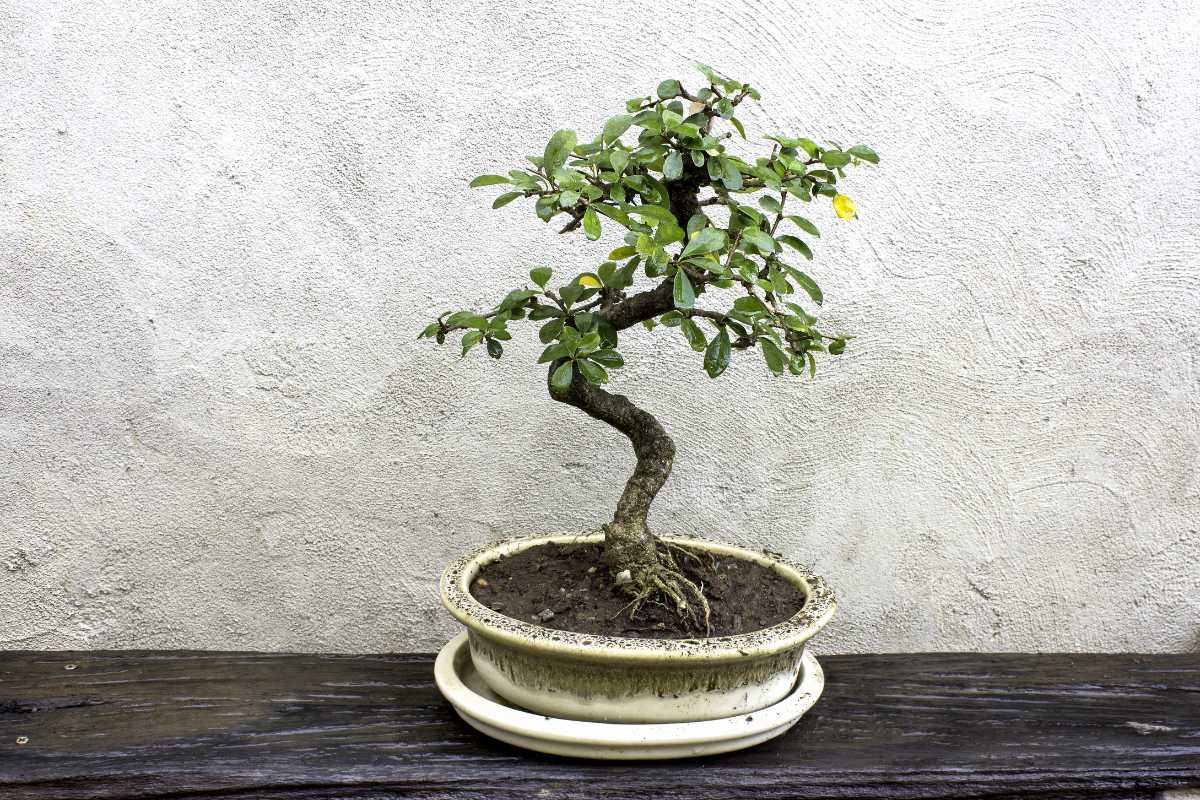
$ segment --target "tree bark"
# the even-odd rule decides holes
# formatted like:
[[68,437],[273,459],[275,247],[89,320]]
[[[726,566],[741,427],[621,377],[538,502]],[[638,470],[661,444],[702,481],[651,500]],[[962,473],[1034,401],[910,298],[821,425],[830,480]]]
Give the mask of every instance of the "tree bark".
[[689,158],[684,158],[685,165],[683,175],[678,179],[666,184],[670,202],[670,209],[679,226],[686,229],[689,220],[694,215],[702,212],[698,197],[700,188],[709,182],[706,169],[695,165]]
[[[629,569],[634,573],[653,569],[658,564],[657,541],[647,526],[647,516],[652,502],[666,480],[672,467],[675,450],[672,440],[654,416],[634,404],[625,396],[612,393],[591,384],[576,369],[571,385],[564,391],[557,391],[550,385],[550,394],[553,399],[575,407],[615,428],[627,437],[632,443],[637,462],[618,502],[612,521],[605,525],[605,562],[614,572]],[[550,365],[549,376],[562,362],[556,361]]]

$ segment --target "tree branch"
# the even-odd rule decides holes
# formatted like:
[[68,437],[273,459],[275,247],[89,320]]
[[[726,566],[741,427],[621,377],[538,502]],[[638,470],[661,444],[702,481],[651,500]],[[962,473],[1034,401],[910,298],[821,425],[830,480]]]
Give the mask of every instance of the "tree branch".
[[609,307],[596,312],[599,316],[611,323],[616,330],[622,330],[667,312],[674,308],[673,289],[673,281],[666,280],[655,287],[627,297],[623,300]]

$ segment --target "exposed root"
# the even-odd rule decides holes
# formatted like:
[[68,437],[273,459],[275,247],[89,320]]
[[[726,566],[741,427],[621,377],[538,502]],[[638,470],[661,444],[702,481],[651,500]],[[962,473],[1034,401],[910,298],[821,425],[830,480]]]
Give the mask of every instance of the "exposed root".
[[703,550],[696,550],[682,545],[678,545],[668,541],[658,540],[659,547],[664,548],[668,555],[680,557],[684,562],[699,566],[707,562],[707,566],[716,571],[717,565],[716,557],[711,552]]
[[659,541],[655,560],[649,564],[635,564],[625,567],[630,570],[632,580],[621,588],[632,596],[632,601],[616,615],[628,610],[630,619],[634,619],[641,606],[647,602],[657,603],[671,608],[698,631],[703,630],[705,637],[711,633],[710,618],[711,610],[702,588],[684,574],[677,565],[673,553],[679,553],[681,558],[700,560],[696,554],[684,548]]

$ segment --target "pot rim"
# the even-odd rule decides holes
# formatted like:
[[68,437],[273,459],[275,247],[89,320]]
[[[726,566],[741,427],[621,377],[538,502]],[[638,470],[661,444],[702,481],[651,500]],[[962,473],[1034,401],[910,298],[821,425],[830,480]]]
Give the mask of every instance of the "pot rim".
[[695,536],[661,536],[666,541],[738,557],[767,566],[798,587],[807,597],[803,607],[789,619],[761,630],[731,636],[683,639],[647,639],[590,634],[547,628],[510,617],[487,607],[472,596],[468,587],[482,566],[509,555],[543,544],[602,542],[602,532],[580,531],[514,537],[497,541],[468,553],[453,561],[440,578],[441,601],[451,614],[474,633],[518,647],[566,657],[602,658],[627,662],[700,661],[708,663],[769,656],[795,648],[819,632],[836,610],[836,598],[825,580],[808,568],[770,552],[756,551]]

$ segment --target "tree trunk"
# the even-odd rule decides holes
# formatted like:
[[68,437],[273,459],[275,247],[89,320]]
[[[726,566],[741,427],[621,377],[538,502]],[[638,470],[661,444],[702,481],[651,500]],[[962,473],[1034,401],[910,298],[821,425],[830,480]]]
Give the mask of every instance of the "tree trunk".
[[[550,387],[551,398],[580,409],[594,418],[607,423],[623,433],[632,443],[637,462],[617,504],[613,520],[605,526],[605,563],[617,573],[628,568],[634,577],[651,572],[659,565],[657,541],[647,526],[647,516],[652,502],[666,480],[672,467],[675,450],[673,442],[654,416],[635,405],[624,396],[612,393],[588,383],[576,369],[571,385],[561,393]],[[549,375],[562,362],[556,361],[550,366]]]
[[[674,443],[654,416],[619,394],[614,394],[587,382],[576,369],[571,383],[564,391],[555,390],[549,378],[563,362],[562,358],[551,363],[547,378],[551,398],[573,406],[621,431],[632,443],[637,462],[619,500],[612,521],[604,525],[604,561],[616,577],[623,590],[633,597],[628,612],[631,620],[644,600],[672,601],[678,614],[708,636],[710,607],[702,589],[684,574],[671,552],[686,553],[685,549],[659,541],[648,528],[647,517],[651,504],[670,473],[675,453]],[[673,281],[665,280],[654,288],[597,311],[618,331],[673,309]],[[685,227],[692,216],[702,212],[697,198],[700,186],[706,184],[707,172],[686,159],[684,174],[679,180],[668,183],[670,209],[680,227]]]

